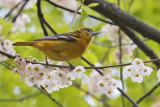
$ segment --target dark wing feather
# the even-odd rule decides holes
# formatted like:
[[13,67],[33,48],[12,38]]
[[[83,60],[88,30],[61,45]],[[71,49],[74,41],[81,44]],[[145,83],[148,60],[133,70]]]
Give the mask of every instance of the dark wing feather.
[[63,40],[73,42],[77,41],[76,40],[75,38],[79,38],[78,37],[72,34],[70,34],[66,33],[68,34],[63,33],[65,34],[60,34],[56,36],[57,35],[51,36],[46,36],[42,38],[35,40],[36,41],[40,41],[47,40],[51,41],[58,40]]

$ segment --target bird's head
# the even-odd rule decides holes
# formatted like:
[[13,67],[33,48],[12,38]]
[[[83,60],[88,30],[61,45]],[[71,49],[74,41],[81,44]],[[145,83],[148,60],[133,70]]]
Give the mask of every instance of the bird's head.
[[100,33],[101,32],[94,32],[91,28],[85,27],[81,28],[77,29],[79,30],[74,31],[74,32],[76,35],[77,36],[80,38],[87,40],[87,42],[90,42],[93,36],[94,36]]

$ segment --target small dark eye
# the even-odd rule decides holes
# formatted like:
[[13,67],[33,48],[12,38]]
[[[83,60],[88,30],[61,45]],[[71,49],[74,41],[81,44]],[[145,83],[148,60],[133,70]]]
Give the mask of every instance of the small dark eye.
[[91,30],[90,29],[86,29],[87,32],[91,32]]

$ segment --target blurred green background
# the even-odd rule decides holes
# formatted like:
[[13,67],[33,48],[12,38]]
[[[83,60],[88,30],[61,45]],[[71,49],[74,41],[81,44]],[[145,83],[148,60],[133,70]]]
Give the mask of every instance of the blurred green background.
[[[87,99],[88,95],[82,91],[73,86],[69,86],[71,87],[61,89],[50,94],[54,98],[66,107],[104,107],[103,103],[105,102],[111,107],[122,107],[122,103],[121,96],[114,98],[108,98],[105,96],[94,95],[100,98],[104,98],[106,101],[98,101],[93,98],[92,101],[96,104],[90,104]],[[17,99],[39,92],[36,88],[30,87],[22,81],[20,81],[18,75],[14,74],[9,70],[0,64],[0,99]],[[0,19],[0,23],[2,26],[2,35],[7,39],[9,39],[14,42],[19,41],[29,41],[37,39],[44,36],[44,35],[37,17],[37,9],[35,5],[33,8],[22,11],[28,14],[31,19],[31,23],[26,24],[26,32],[22,32],[18,30],[13,32],[10,32],[13,26],[13,24],[9,22],[5,22],[1,17]],[[130,8],[130,13],[135,16],[139,18],[148,24],[160,30],[160,0],[135,0]],[[47,3],[44,1],[42,1],[42,9],[44,17],[47,21],[58,34],[68,32],[69,28],[70,20],[71,22],[72,17],[67,19],[67,16],[64,16],[64,11]],[[150,76],[145,76],[143,83],[139,84],[140,83],[133,83],[130,78],[124,80],[125,84],[125,92],[135,101],[136,101],[147,92],[158,82],[157,75],[157,69],[153,63],[149,63],[145,64],[153,68],[154,70]],[[114,58],[113,53],[118,47],[111,48],[103,47],[93,43],[91,43],[87,51],[84,55],[84,57],[94,64],[100,61],[104,65],[114,65],[120,63],[115,62]],[[11,102],[0,101],[0,107],[45,107],[43,106],[52,107],[58,107],[58,105],[42,94],[38,95],[38,96],[27,99],[23,101]],[[83,20],[78,14],[73,24],[72,31],[76,30],[78,28],[86,26],[91,28],[96,31],[101,31],[101,28],[107,24],[90,18]],[[37,49],[29,47],[15,47],[15,50],[23,56],[21,57],[27,57],[32,56],[38,59],[38,61],[44,61],[44,57],[42,53],[40,53]],[[160,88],[153,92],[151,96],[147,97],[145,100],[140,103],[140,107],[151,107],[157,100],[160,96]],[[131,62],[135,58],[137,57],[143,60],[143,61],[150,60],[140,49],[136,48],[133,52],[133,58],[129,56],[124,56],[123,63]],[[94,38],[94,41],[107,45],[111,45],[113,41],[109,41],[106,34],[101,34]],[[153,41],[149,40],[145,42],[155,51],[155,52],[159,57],[160,49],[160,45]],[[126,11],[131,0],[120,0],[122,10]],[[75,60],[71,61],[75,66],[79,65],[88,66],[86,63],[79,58]],[[108,20],[99,14],[88,8],[84,7],[88,14],[94,15],[101,18]],[[125,101],[126,107],[131,107],[132,105],[126,98]],[[15,65],[12,58],[7,60],[11,65]],[[88,86],[86,85],[80,88],[88,91]],[[107,0],[105,1],[113,2],[117,3],[117,0]],[[88,76],[92,70],[87,70]],[[119,79],[119,76],[115,76],[115,78]],[[52,33],[48,30],[50,36]],[[1,6],[0,9],[4,9]],[[117,66],[118,71],[119,73],[119,69]]]

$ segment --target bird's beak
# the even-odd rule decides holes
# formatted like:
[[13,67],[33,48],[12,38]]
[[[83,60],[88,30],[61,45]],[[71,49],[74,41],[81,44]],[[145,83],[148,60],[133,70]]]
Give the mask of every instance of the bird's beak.
[[92,32],[91,35],[94,36],[100,33],[101,32]]

